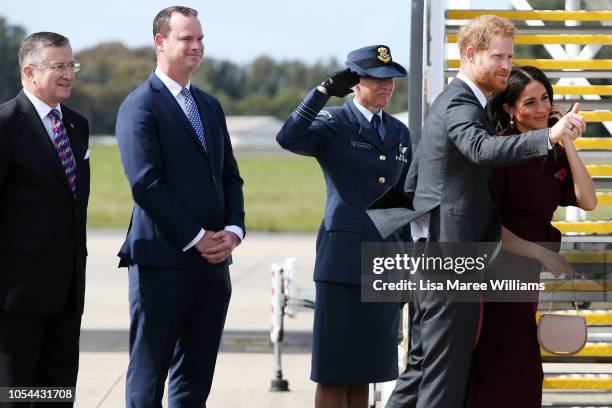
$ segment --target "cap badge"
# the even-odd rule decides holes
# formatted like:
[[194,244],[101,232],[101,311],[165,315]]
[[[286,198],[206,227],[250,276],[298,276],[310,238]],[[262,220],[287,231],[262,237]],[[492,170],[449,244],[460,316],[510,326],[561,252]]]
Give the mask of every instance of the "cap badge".
[[378,51],[377,59],[386,64],[390,62],[391,60],[391,55],[389,55],[388,50],[386,47],[380,47],[376,50]]

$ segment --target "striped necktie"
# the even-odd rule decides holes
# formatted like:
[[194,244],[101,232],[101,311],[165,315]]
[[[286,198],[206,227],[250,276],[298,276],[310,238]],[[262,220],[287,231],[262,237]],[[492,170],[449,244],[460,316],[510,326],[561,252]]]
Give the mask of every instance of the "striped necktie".
[[54,145],[67,178],[70,189],[75,197],[76,195],[76,169],[75,160],[65,126],[61,120],[59,111],[53,108],[48,115],[51,120],[51,125],[54,137]]

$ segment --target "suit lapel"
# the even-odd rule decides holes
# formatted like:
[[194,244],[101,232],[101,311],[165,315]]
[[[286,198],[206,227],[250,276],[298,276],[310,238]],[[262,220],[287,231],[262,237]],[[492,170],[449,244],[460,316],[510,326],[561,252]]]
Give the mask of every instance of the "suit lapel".
[[458,78],[454,78],[450,85],[458,86],[467,92],[470,97],[482,108],[481,114],[485,125],[486,125],[494,136],[496,133],[495,127],[489,115],[488,109],[485,109],[488,105],[483,108],[480,102],[468,84],[467,84],[462,80]]
[[175,122],[176,123],[180,123],[184,128],[192,140],[204,154],[205,153],[197,135],[187,116],[178,103],[175,97],[171,94],[169,90],[157,76],[153,72],[149,78],[152,87],[159,92],[161,99],[160,104],[163,108],[164,111],[168,111],[172,116]]
[[385,128],[385,133],[384,144],[386,151],[393,148],[394,146],[398,145],[399,138],[401,133],[398,125],[396,121],[390,119],[390,115],[383,111],[383,121]]
[[363,138],[376,147],[379,151],[383,152],[385,151],[385,147],[379,135],[371,125],[367,121],[361,112],[357,108],[351,99],[345,103],[345,108],[350,112],[352,121],[358,126],[358,134]]
[[204,129],[204,134],[208,149],[212,169],[217,169],[216,165],[222,152],[220,149],[220,142],[222,138],[218,137],[217,132],[213,132],[213,122],[216,117],[209,104],[203,98],[200,91],[192,86],[190,90],[197,106]]
[[17,97],[22,121],[24,125],[24,134],[32,135],[35,144],[45,151],[50,164],[59,180],[64,186],[67,192],[72,195],[66,174],[53,143],[36,110],[30,101],[24,93],[20,92]]
[[498,132],[494,123],[493,124],[492,116],[490,110],[489,104],[488,102],[484,110],[485,119],[491,131],[495,134],[499,133]]
[[[75,161],[80,162],[83,158],[85,154],[84,148],[81,144],[79,139],[77,136],[78,131],[76,125],[72,119],[70,113],[62,106],[63,117],[62,121],[67,131],[74,157],[75,157]],[[78,167],[77,169],[77,177],[78,175]]]
[[85,181],[83,174],[85,164],[84,159],[86,152],[86,147],[81,142],[81,138],[78,137],[79,133],[83,130],[78,128],[72,117],[69,110],[62,105],[63,121],[65,127],[69,138],[71,147],[75,161],[77,190],[77,196],[83,189],[82,181]]

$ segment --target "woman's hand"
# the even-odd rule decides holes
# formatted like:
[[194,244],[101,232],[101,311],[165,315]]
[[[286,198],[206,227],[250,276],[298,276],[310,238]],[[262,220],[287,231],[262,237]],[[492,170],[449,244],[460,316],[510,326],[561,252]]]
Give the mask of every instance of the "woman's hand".
[[573,273],[573,269],[562,256],[557,253],[545,248],[540,246],[536,259],[541,263],[545,270],[552,273],[556,278],[564,274],[568,274]]
[[561,117],[550,129],[549,134],[549,138],[552,143],[558,143],[564,135],[568,136],[573,140],[579,138],[586,129],[586,122],[584,118],[580,113],[580,103],[575,103],[570,111]]

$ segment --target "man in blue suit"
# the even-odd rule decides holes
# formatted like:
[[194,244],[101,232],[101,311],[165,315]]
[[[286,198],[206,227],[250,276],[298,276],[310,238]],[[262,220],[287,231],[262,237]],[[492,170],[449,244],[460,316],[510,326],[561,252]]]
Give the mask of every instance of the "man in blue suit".
[[[317,239],[314,277],[316,292],[311,379],[317,383],[315,402],[317,408],[367,405],[368,383],[389,381],[397,378],[397,339],[400,309],[398,303],[361,302],[361,242],[396,242],[409,239],[408,228],[386,239],[382,238],[365,212],[366,206],[392,185],[403,184],[411,160],[411,143],[408,128],[384,110],[394,92],[394,78],[406,76],[406,70],[391,58],[391,50],[385,44],[358,48],[347,55],[346,70],[334,74],[309,93],[287,120],[277,136],[278,143],[284,148],[297,154],[314,157],[321,167],[327,187],[327,203]],[[340,107],[324,107],[331,97],[344,97],[353,91],[355,96]]]
[[160,407],[166,378],[170,371],[168,386],[170,407],[203,407],[209,393],[231,291],[229,272],[232,251],[245,236],[242,182],[233,153],[222,109],[217,99],[190,84],[191,73],[198,67],[203,55],[203,32],[195,9],[176,6],[164,9],[154,18],[153,29],[157,58],[157,67],[154,73],[128,96],[120,108],[117,121],[117,134],[122,160],[135,204],[127,237],[119,253],[122,266],[129,266],[130,335],[129,364],[126,381],[126,406],[131,407]]

